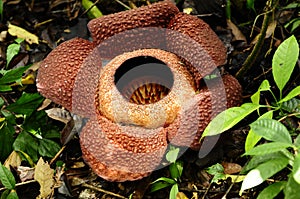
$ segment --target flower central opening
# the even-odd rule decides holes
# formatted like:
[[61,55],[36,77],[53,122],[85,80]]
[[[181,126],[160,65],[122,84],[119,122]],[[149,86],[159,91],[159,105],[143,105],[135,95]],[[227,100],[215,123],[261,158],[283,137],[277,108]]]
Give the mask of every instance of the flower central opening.
[[140,56],[131,58],[122,63],[120,67],[116,71],[114,77],[114,82],[117,88],[124,98],[128,100],[129,102],[137,104],[151,104],[157,102],[167,96],[171,89],[174,81],[173,74],[169,67],[165,63],[160,60],[150,56]]

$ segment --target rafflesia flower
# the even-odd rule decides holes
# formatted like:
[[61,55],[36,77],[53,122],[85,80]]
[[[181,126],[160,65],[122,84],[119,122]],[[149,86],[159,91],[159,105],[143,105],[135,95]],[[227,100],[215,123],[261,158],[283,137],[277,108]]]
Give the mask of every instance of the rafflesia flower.
[[226,48],[216,35],[205,22],[196,17],[179,12],[176,6],[168,0],[151,5],[102,17],[90,21],[88,25],[93,41],[77,38],[64,42],[51,52],[41,64],[37,79],[37,87],[41,94],[71,111],[88,119],[80,134],[80,141],[83,157],[95,173],[107,180],[116,181],[136,180],[146,176],[159,167],[167,148],[168,144],[199,150],[202,144],[199,140],[205,128],[214,116],[229,107],[239,105],[241,101],[241,87],[236,79],[228,74],[221,75],[216,68],[226,62]]

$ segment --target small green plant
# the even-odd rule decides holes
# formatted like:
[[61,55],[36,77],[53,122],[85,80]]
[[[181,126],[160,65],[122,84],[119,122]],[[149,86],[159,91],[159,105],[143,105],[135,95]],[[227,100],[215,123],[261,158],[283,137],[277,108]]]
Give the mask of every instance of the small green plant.
[[[293,116],[300,118],[300,100],[294,98],[300,94],[300,86],[298,86],[283,97],[283,90],[290,78],[296,64],[299,54],[299,47],[295,37],[291,36],[280,45],[273,56],[272,65],[272,69],[274,80],[279,90],[279,97],[277,98],[271,89],[268,80],[264,80],[261,84],[257,92],[251,96],[251,102],[243,104],[241,107],[234,107],[224,111],[214,118],[204,131],[203,136],[217,135],[229,129],[256,110],[259,116],[257,120],[250,124],[250,130],[246,139],[245,148],[245,154],[253,157],[245,167],[244,172],[248,172],[242,184],[240,195],[245,190],[259,185],[280,171],[286,168],[290,170],[287,180],[277,181],[271,184],[260,193],[258,198],[275,198],[282,190],[286,198],[300,198],[300,193],[297,188],[300,186],[300,157],[299,153],[300,147],[300,135],[296,135],[294,142],[292,136],[298,129],[289,129],[280,122],[288,117]],[[260,105],[260,94],[267,91],[270,92],[274,99],[273,105]],[[262,138],[268,142],[256,146]],[[261,108],[267,108],[268,111],[261,115]],[[276,112],[276,116],[283,118],[277,120],[273,119]]]
[[14,40],[16,41],[15,42],[11,44],[7,47],[6,58],[7,62],[6,63],[6,67],[8,66],[10,62],[13,58],[14,56],[18,54],[21,46],[21,44],[24,40],[25,39],[18,38]]
[[4,166],[3,166],[0,161],[0,180],[2,184],[6,189],[1,195],[1,199],[3,198],[14,199],[18,199],[18,196],[15,190],[15,188],[16,182],[14,177],[12,173]]
[[179,152],[180,149],[172,146],[171,145],[170,149],[166,155],[166,158],[169,163],[170,163],[169,168],[170,174],[170,178],[164,177],[159,178],[153,182],[152,183],[151,191],[149,192],[154,192],[171,186],[170,194],[169,195],[169,199],[176,199],[176,197],[179,191],[178,186],[179,181],[180,183],[180,178],[182,174],[183,168],[183,162],[181,161],[177,161],[178,156]]

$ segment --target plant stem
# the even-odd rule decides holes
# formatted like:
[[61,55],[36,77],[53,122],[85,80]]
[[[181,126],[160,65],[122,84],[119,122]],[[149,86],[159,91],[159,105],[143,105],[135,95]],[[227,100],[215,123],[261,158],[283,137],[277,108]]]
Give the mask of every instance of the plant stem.
[[257,42],[254,47],[252,51],[243,64],[241,68],[236,74],[235,76],[239,79],[241,79],[246,73],[253,65],[255,63],[256,59],[260,52],[261,48],[263,45],[270,19],[272,15],[273,10],[274,11],[277,4],[278,0],[275,0],[274,2],[271,0],[270,0],[266,2],[265,10],[266,10],[263,21],[260,34],[259,34]]

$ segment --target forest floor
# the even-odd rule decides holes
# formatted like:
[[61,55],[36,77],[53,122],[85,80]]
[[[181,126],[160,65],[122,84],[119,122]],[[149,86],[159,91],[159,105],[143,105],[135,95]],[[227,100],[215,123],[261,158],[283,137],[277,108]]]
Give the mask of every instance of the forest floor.
[[[61,43],[75,37],[90,39],[90,34],[87,28],[87,24],[91,19],[79,0],[66,1],[62,0],[41,1],[27,0],[2,0],[3,6],[0,24],[0,68],[6,70],[18,68],[19,66],[32,65],[31,70],[26,72],[23,76],[23,81],[26,77],[35,79],[39,63],[55,48]],[[242,167],[250,160],[245,156],[241,156],[244,152],[244,147],[250,124],[256,116],[251,115],[222,135],[216,147],[205,158],[199,159],[198,152],[187,150],[179,160],[183,162],[183,173],[178,184],[179,190],[182,194],[176,198],[207,198],[211,199],[226,198],[256,198],[258,194],[268,183],[266,182],[259,187],[247,190],[240,196],[239,194],[241,183],[235,182],[230,178],[223,179],[216,183],[212,183],[213,176],[207,172],[207,168],[217,163],[221,163],[227,174],[238,174]],[[155,171],[148,177],[141,180],[129,182],[109,182],[95,175],[82,160],[78,134],[70,139],[54,139],[56,143],[64,147],[58,157],[45,159],[50,162],[51,168],[56,169],[57,174],[61,174],[52,197],[57,198],[157,198],[169,198],[170,187],[151,193],[152,182],[161,177],[170,177],[169,167]],[[227,64],[223,67],[228,73],[235,75],[243,65],[257,41],[255,37],[260,33],[264,16],[259,14],[264,14],[266,8],[265,1],[255,1],[255,7],[248,8],[245,1],[231,0],[231,22],[227,20],[229,13],[222,1],[214,0],[181,0],[176,4],[181,10],[196,15],[207,22],[213,29],[225,44],[228,50]],[[294,1],[279,1],[269,23],[264,41],[258,54],[253,61],[252,66],[239,80],[243,88],[243,96],[244,102],[250,101],[250,96],[255,93],[263,80],[268,79],[273,89],[275,85],[272,75],[272,58],[276,49],[283,40],[294,34],[299,41],[300,37],[300,28],[295,25],[294,29],[288,23],[300,16],[297,8],[283,9]],[[39,41],[31,43],[23,41],[19,50],[7,65],[7,52],[8,46],[15,43],[16,36],[12,36],[8,31],[9,23],[20,27],[37,36]],[[101,12],[105,15],[126,10],[124,4],[130,7],[134,5],[138,7],[146,4],[148,1],[113,1],[100,0],[95,4]],[[28,184],[24,183],[19,170],[11,167],[16,180],[20,185],[15,188],[19,198],[34,198],[39,195],[40,185],[35,181]],[[20,98],[23,92],[34,94],[37,90],[34,81],[30,82],[22,88],[14,87],[12,91],[7,91],[0,94],[7,106]],[[285,93],[291,90],[300,83],[299,62],[290,79]],[[59,133],[64,129],[64,137],[69,136],[70,132],[62,122],[47,118]],[[262,95],[261,99],[267,103],[271,102],[269,94]],[[22,165],[28,168],[35,164],[26,163],[23,158]],[[279,173],[276,179],[284,178],[285,172]],[[43,110],[59,106],[52,103],[47,108],[43,107]],[[22,124],[23,120],[19,121],[16,115],[16,121],[15,126]],[[294,118],[293,122],[299,126],[299,118]],[[8,154],[0,159],[3,164],[7,158]],[[32,175],[26,174],[29,180],[33,179]],[[59,173],[57,168],[65,168]],[[15,127],[17,134],[21,130]],[[32,159],[36,161],[37,157]]]

